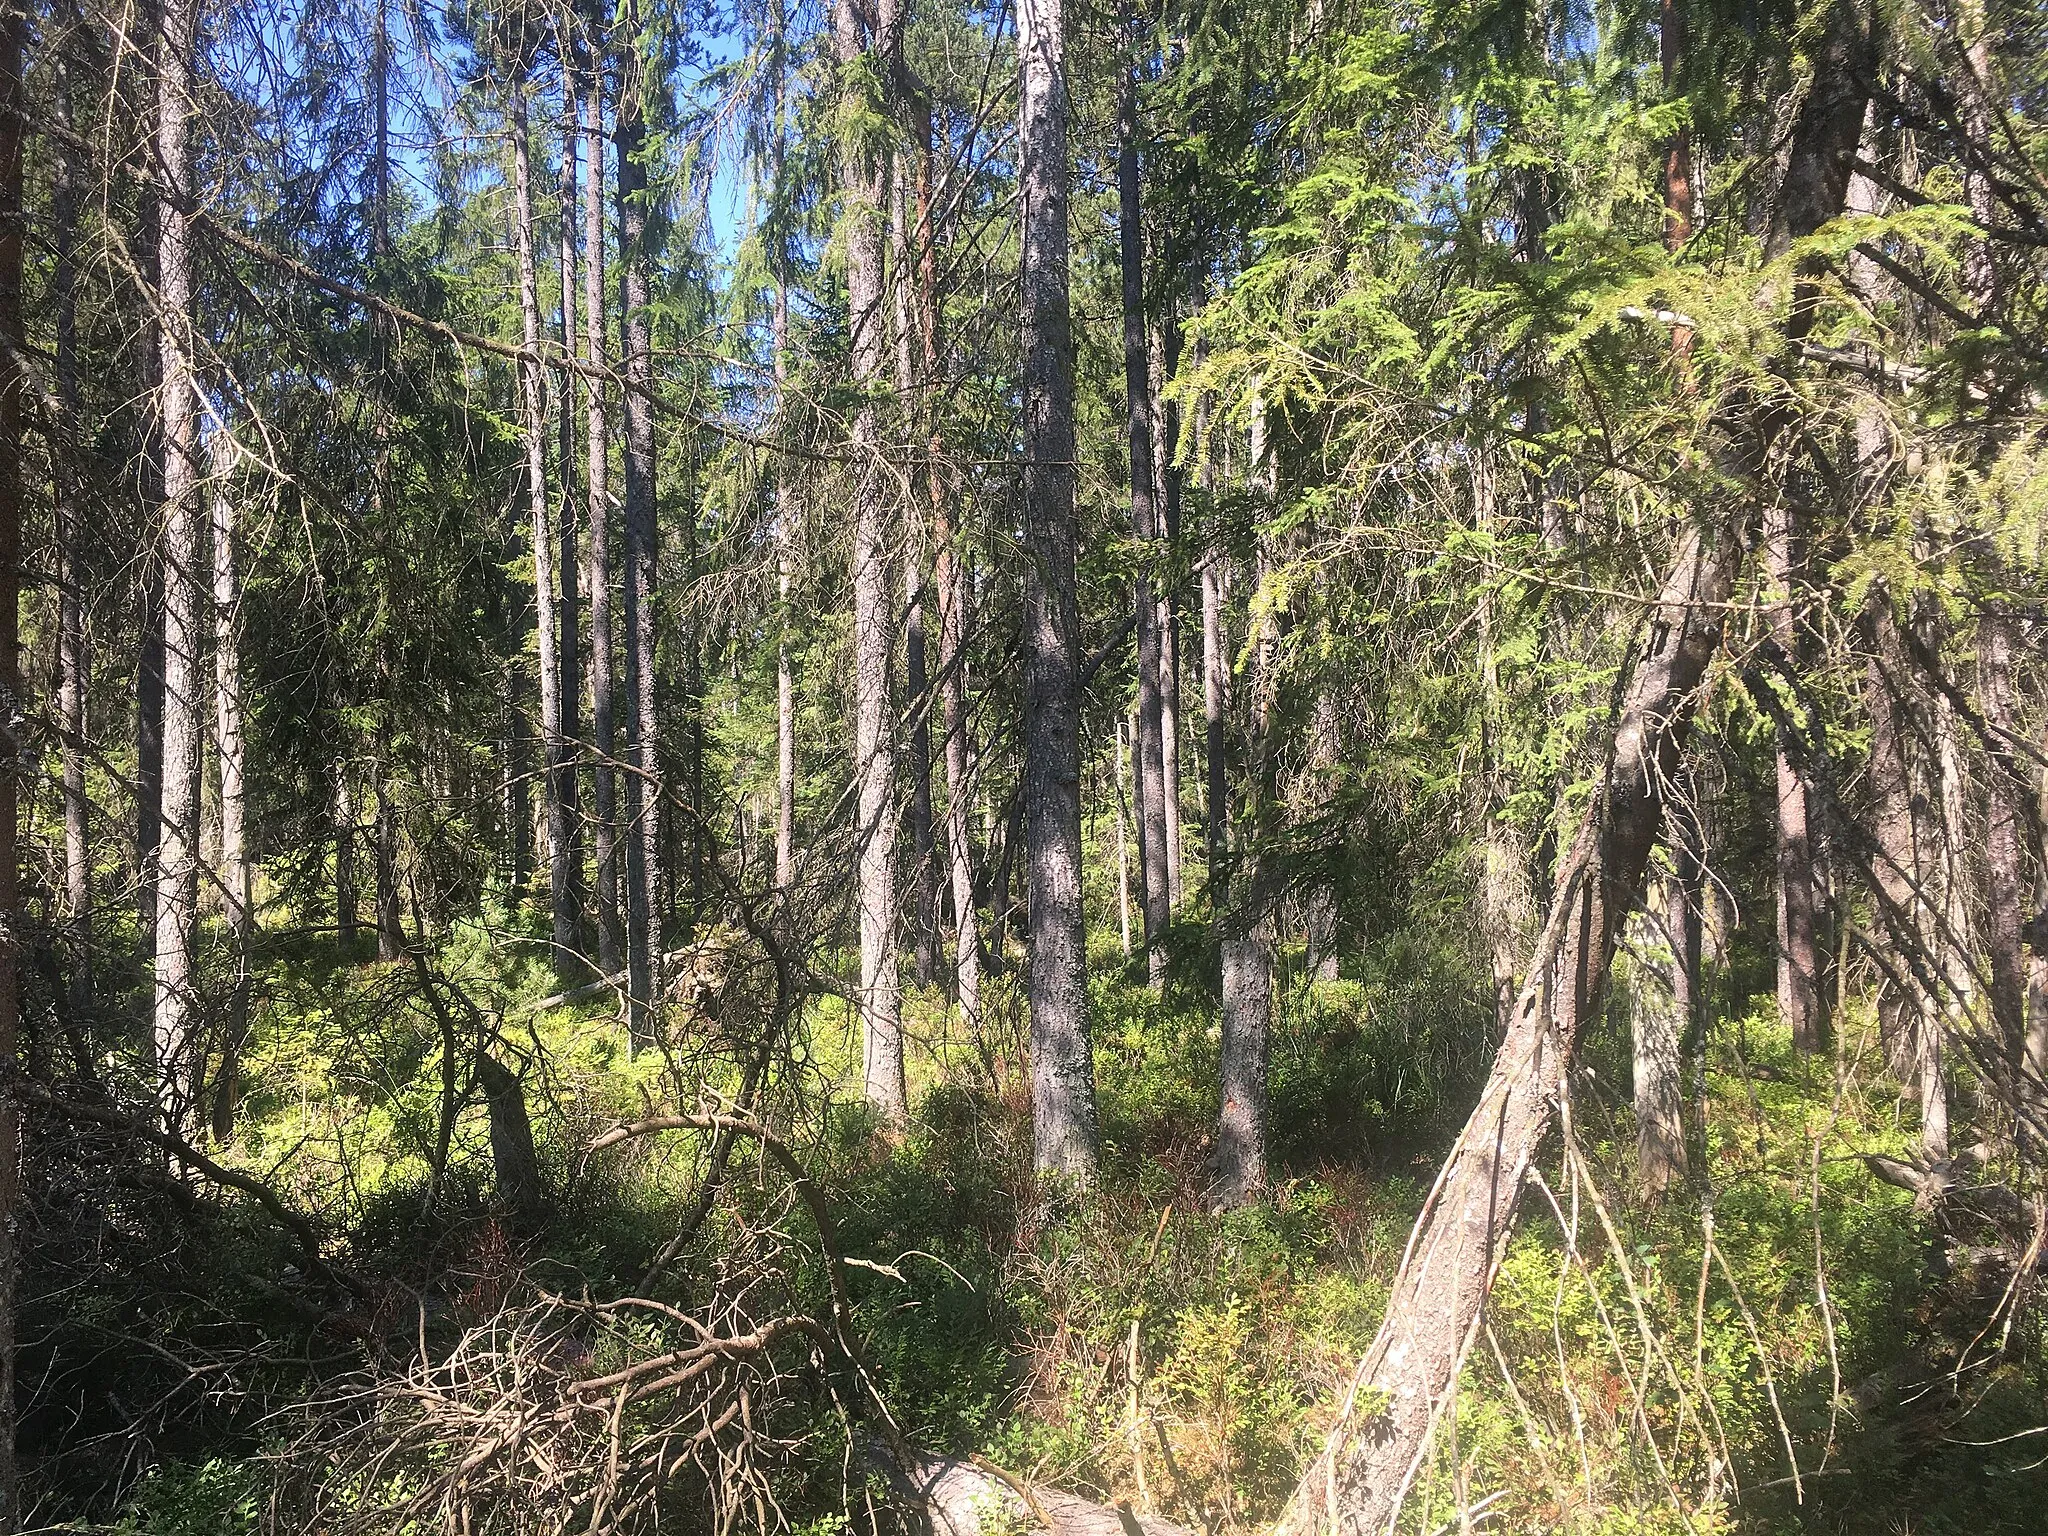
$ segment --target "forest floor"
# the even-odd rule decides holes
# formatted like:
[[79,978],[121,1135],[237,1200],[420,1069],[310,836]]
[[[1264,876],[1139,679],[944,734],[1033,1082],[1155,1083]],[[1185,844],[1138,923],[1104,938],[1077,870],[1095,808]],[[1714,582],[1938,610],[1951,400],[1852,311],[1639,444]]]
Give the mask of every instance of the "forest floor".
[[[966,1039],[934,989],[912,993],[914,1119],[901,1136],[883,1135],[852,1093],[858,1044],[843,1000],[815,1001],[795,1031],[801,1080],[779,1122],[833,1205],[871,1368],[903,1431],[920,1444],[983,1456],[1037,1482],[1126,1500],[1213,1533],[1257,1532],[1280,1511],[1376,1325],[1411,1222],[1486,1060],[1488,1011],[1453,958],[1408,941],[1380,944],[1339,983],[1283,978],[1273,1050],[1276,1181],[1269,1203],[1218,1214],[1205,1201],[1218,1037],[1212,1000],[1179,980],[1153,995],[1112,944],[1096,946],[1093,1019],[1106,1151],[1101,1190],[1062,1222],[1033,1221],[1017,997],[998,977],[981,1040]],[[1567,1133],[1545,1158],[1455,1403],[1404,1517],[1411,1531],[1983,1533],[2040,1529],[2045,1385],[2033,1318],[1968,1263],[1968,1245],[1867,1170],[1866,1153],[1903,1154],[1916,1132],[1853,1000],[1829,1058],[1801,1059],[1737,973],[1726,978],[1709,1042],[1691,1182],[1653,1209],[1634,1198],[1626,1017],[1596,1033],[1571,1094]],[[704,1148],[688,1136],[603,1162],[584,1150],[603,1127],[663,1102],[683,1065],[651,1050],[632,1060],[608,1008],[525,1008],[557,984],[543,964],[474,931],[440,958],[448,973],[502,1012],[505,1054],[522,1058],[552,1210],[524,1228],[492,1205],[488,1125],[475,1107],[456,1124],[445,1190],[426,1200],[440,1080],[436,1029],[403,968],[338,963],[331,946],[311,945],[270,965],[250,1065],[251,1097],[231,1157],[323,1216],[352,1258],[437,1301],[418,1329],[466,1327],[527,1293],[622,1294],[674,1228]],[[272,1417],[248,1401],[195,1413],[159,1437],[114,1529],[171,1533],[264,1529]],[[790,1459],[777,1497],[789,1525],[815,1533],[860,1527],[835,1458],[817,1446]]]

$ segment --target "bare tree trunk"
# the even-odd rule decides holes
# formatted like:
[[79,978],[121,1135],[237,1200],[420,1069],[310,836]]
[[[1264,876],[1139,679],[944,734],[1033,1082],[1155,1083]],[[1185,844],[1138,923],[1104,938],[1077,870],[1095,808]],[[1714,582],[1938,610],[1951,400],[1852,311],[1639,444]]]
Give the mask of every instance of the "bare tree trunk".
[[[392,963],[401,957],[404,947],[397,869],[397,820],[391,794],[393,688],[391,627],[397,607],[392,575],[397,563],[387,557],[382,563],[385,616],[377,647],[379,694],[376,703],[375,747],[372,758],[374,918],[380,962]],[[390,55],[387,0],[378,0],[372,11],[372,45],[369,69],[373,111],[371,249],[380,282],[392,251],[390,228],[389,93]],[[391,493],[391,448],[392,412],[381,375],[393,366],[398,350],[397,327],[380,315],[372,318],[372,365],[379,375],[373,387],[372,414],[373,461],[371,473],[372,519],[381,536],[395,510]]]
[[[1132,532],[1139,553],[1134,595],[1138,682],[1137,722],[1133,745],[1138,788],[1135,798],[1149,976],[1155,989],[1163,983],[1166,957],[1162,939],[1171,918],[1161,691],[1160,599],[1152,576],[1159,533],[1154,460],[1154,412],[1143,288],[1144,252],[1135,65],[1126,58],[1119,69],[1117,102],[1119,242]],[[1126,50],[1131,46],[1131,20],[1127,4],[1119,10],[1119,41]]]
[[621,347],[624,378],[625,456],[624,539],[626,564],[623,609],[627,706],[625,733],[629,772],[626,779],[629,1032],[635,1046],[651,1043],[661,1004],[661,784],[655,692],[654,600],[657,577],[658,531],[656,518],[652,347],[646,209],[644,82],[635,54],[641,24],[636,2],[627,4],[620,60],[627,77],[621,93],[615,130],[621,283]]
[[[1779,1014],[1790,1028],[1794,1048],[1806,1054],[1825,1049],[1825,1022],[1820,1001],[1818,945],[1816,935],[1816,883],[1807,787],[1782,742],[1777,749],[1775,818],[1777,902],[1776,983]],[[1766,512],[1764,535],[1765,572],[1770,591],[1765,603],[1774,639],[1786,658],[1796,658],[1800,651],[1798,588],[1803,585],[1804,563],[1797,543],[1802,537],[1789,501],[1778,500]]]
[[[615,718],[617,678],[613,616],[612,521],[609,499],[609,443],[604,379],[586,375],[586,500],[588,580],[590,607],[590,685],[592,726],[596,756],[592,773],[598,967],[605,976],[615,975],[622,969],[626,947],[621,927]],[[603,94],[604,71],[594,49],[580,51],[584,67],[582,117],[586,170],[583,186],[583,348],[585,360],[599,370],[606,366],[605,241]]]
[[[1306,959],[1311,974],[1317,981],[1334,982],[1341,976],[1338,949],[1338,911],[1336,893],[1327,877],[1317,880],[1303,894]],[[1334,791],[1341,742],[1335,699],[1327,686],[1317,695],[1311,731],[1310,791],[1322,805],[1328,805]]]
[[573,70],[563,47],[563,114],[557,194],[559,214],[558,257],[562,367],[557,427],[560,488],[556,518],[558,595],[557,608],[559,747],[551,766],[566,839],[572,950],[584,959],[582,926],[584,869],[581,827],[580,765],[583,756],[580,711],[581,645],[581,594],[575,461],[575,404],[579,385],[586,384],[568,365],[578,352],[576,278],[577,143]]
[[[2003,764],[1993,762],[1987,799],[1985,940],[1989,953],[1991,1011],[2002,1046],[2016,1064],[2022,1059],[2025,1022],[2025,959],[2022,938],[2024,907],[2029,894],[2023,833],[2027,811],[2027,788]],[[2003,748],[2010,752],[2019,742],[2014,672],[2013,620],[2002,614],[1988,611],[1979,622],[1978,684],[1985,721]]]
[[[926,510],[922,481],[937,472],[929,460],[907,477],[903,503],[904,625],[906,741],[910,786],[907,809],[913,862],[909,880],[911,940],[916,983],[928,987],[936,978],[939,965],[938,859],[935,845],[926,606]],[[916,230],[912,229],[906,157],[898,155],[891,199],[895,272],[891,288],[895,323],[898,402],[905,442],[912,441],[927,412],[929,381],[921,388],[915,360],[917,325],[913,319]]]
[[[966,654],[968,583],[960,542],[965,532],[954,524],[952,488],[934,408],[928,403],[925,410],[929,462],[927,468],[939,627],[938,682],[944,732],[942,747],[947,793],[945,834],[955,927],[955,988],[961,1014],[971,1033],[979,1035],[981,958],[975,891],[975,869],[971,822],[971,746],[967,716]],[[931,198],[932,124],[928,101],[920,118],[918,293],[927,388],[935,393],[940,381],[940,302]]]
[[194,312],[188,213],[191,185],[190,127],[195,16],[192,0],[164,0],[159,18],[156,153],[170,193],[158,202],[158,251],[162,316],[159,405],[164,445],[164,669],[162,824],[155,911],[153,1035],[161,1110],[167,1126],[176,1131],[184,1122],[195,1074],[195,957],[202,718],[205,589],[200,570],[203,543],[197,401],[188,333]]
[[[1168,910],[1178,911],[1184,898],[1184,874],[1181,812],[1180,737],[1181,716],[1178,603],[1175,591],[1162,589],[1159,608],[1161,737]],[[1149,349],[1155,407],[1153,414],[1154,470],[1169,562],[1174,559],[1180,540],[1180,474],[1173,461],[1177,436],[1176,410],[1163,394],[1177,366],[1178,331],[1170,319],[1151,328]]]
[[[78,476],[68,447],[53,449],[55,534],[58,560],[58,645],[60,752],[64,814],[64,905],[69,1001],[74,1014],[84,1013],[92,999],[92,860],[85,768],[90,659],[82,603],[88,580]],[[55,355],[56,388],[68,422],[77,423],[80,411],[77,341],[77,233],[82,192],[72,143],[71,64],[68,49],[61,45],[53,52],[51,106],[58,130],[52,143]],[[11,1437],[0,1425],[0,1457],[11,1454]],[[0,1501],[12,1508],[5,1476],[0,1474]]]
[[[853,749],[858,849],[856,887],[860,959],[859,1011],[864,1037],[864,1081],[868,1099],[888,1121],[902,1122],[907,1112],[897,953],[895,881],[895,758],[890,726],[891,608],[885,496],[876,461],[880,452],[875,396],[888,380],[887,325],[882,306],[887,167],[882,155],[849,138],[842,151],[849,323],[854,374],[863,396],[853,415],[852,446],[856,477],[852,561],[855,708]],[[832,12],[835,44],[846,90],[857,90],[860,61],[868,51],[891,58],[895,9],[886,5],[871,34],[854,0],[835,0]]]
[[[12,731],[26,712],[19,656],[23,419],[27,381],[12,361],[27,355],[23,303],[25,214],[23,139],[28,109],[24,69],[28,8],[11,6],[0,17],[0,340],[7,360],[0,368],[0,692]],[[21,1201],[21,1130],[17,1099],[20,945],[25,926],[19,890],[20,759],[0,762],[0,1073],[0,1299],[0,1532],[12,1536],[22,1525],[16,1458],[16,1308],[19,1286],[18,1226]]]
[[[1241,830],[1230,880],[1212,887],[1222,966],[1221,1099],[1217,1146],[1217,1204],[1229,1209],[1256,1199],[1267,1186],[1267,1125],[1269,1045],[1274,958],[1273,913],[1264,845],[1275,800],[1275,744],[1277,618],[1268,612],[1255,615],[1252,691],[1245,730],[1244,809],[1234,820]],[[1253,475],[1264,475],[1263,433],[1254,417]]]
[[1130,913],[1131,866],[1124,793],[1125,777],[1127,769],[1126,722],[1120,719],[1113,726],[1114,779],[1112,796],[1115,816],[1117,859],[1117,898],[1120,942],[1123,955],[1128,958],[1132,951]]
[[577,909],[569,808],[564,799],[564,776],[573,774],[572,748],[564,733],[562,655],[557,602],[556,547],[545,474],[547,424],[540,357],[541,335],[530,162],[527,65],[523,59],[516,65],[508,102],[513,174],[515,254],[524,357],[519,366],[522,432],[534,578],[541,739],[545,765],[545,796],[553,960],[558,967],[576,948]]
[[227,924],[235,952],[235,974],[222,1034],[221,1058],[212,1089],[211,1124],[215,1139],[226,1140],[232,1132],[239,1089],[239,1057],[248,1029],[254,920],[253,901],[253,856],[248,844],[246,809],[246,755],[240,649],[242,629],[242,560],[233,474],[235,463],[234,446],[226,431],[215,432],[210,457],[216,730],[220,780],[220,875]]
[[1040,1173],[1092,1182],[1100,1156],[1092,1052],[1086,1017],[1086,969],[1079,804],[1079,621],[1076,592],[1077,527],[1074,498],[1074,386],[1068,275],[1067,92],[1064,67],[1063,0],[1020,0],[1017,10],[1022,271],[1023,479],[1025,576],[1024,785],[1030,919],[1028,983],[1033,1063],[1034,1163]]
[[476,1060],[477,1080],[485,1098],[498,1200],[518,1217],[531,1218],[544,1206],[544,1195],[528,1109],[518,1075],[491,1056],[487,1050],[479,1050]]
[[330,810],[333,847],[334,889],[337,945],[345,954],[353,949],[358,931],[360,907],[359,890],[356,876],[355,847],[357,833],[354,794],[348,779],[345,759],[338,754],[332,769]]
[[1699,959],[1699,929],[1694,886],[1685,872],[1695,862],[1674,814],[1666,816],[1672,830],[1666,844],[1670,867],[1656,871],[1651,880],[1651,900],[1639,919],[1643,941],[1636,949],[1648,959],[1647,974],[1633,993],[1633,1103],[1638,1125],[1638,1188],[1645,1204],[1655,1204],[1687,1177],[1683,1071],[1685,1042],[1694,1016]]
[[[776,488],[776,550],[778,605],[777,670],[777,810],[775,855],[776,885],[780,891],[791,892],[795,879],[795,802],[796,798],[795,679],[792,649],[790,594],[794,556],[793,497],[778,461]],[[773,326],[774,367],[779,398],[787,383],[787,285],[778,280],[774,303]]]
[[1212,909],[1222,900],[1227,852],[1228,798],[1226,729],[1229,704],[1228,640],[1225,631],[1225,572],[1220,555],[1213,555],[1202,566],[1204,711],[1205,719],[1205,811],[1208,867]]
[[1743,541],[1733,526],[1711,536],[1688,530],[1651,614],[1640,660],[1624,696],[1606,772],[1560,865],[1550,915],[1529,965],[1514,1019],[1482,1095],[1435,1183],[1394,1280],[1386,1318],[1345,1394],[1347,1410],[1297,1487],[1280,1529],[1291,1534],[1337,1530],[1351,1536],[1380,1536],[1395,1519],[1474,1335],[1494,1272],[1513,1228],[1523,1181],[1549,1125],[1583,1026],[1598,1010],[1619,923],[1635,905],[1662,816],[1661,789],[1685,744],[1694,693],[1720,641],[1720,607],[1730,595]]

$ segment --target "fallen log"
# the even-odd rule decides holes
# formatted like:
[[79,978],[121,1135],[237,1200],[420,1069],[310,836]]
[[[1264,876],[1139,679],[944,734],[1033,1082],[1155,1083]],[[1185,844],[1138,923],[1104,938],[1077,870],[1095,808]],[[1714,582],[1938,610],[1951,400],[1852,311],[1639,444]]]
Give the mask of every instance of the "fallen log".
[[898,1491],[927,1513],[936,1536],[1006,1536],[1019,1531],[1046,1532],[1053,1536],[1195,1536],[1188,1528],[1156,1517],[1139,1517],[1126,1502],[1111,1507],[1056,1489],[1028,1484],[981,1461],[926,1455],[905,1449],[893,1456],[878,1446],[874,1456]]

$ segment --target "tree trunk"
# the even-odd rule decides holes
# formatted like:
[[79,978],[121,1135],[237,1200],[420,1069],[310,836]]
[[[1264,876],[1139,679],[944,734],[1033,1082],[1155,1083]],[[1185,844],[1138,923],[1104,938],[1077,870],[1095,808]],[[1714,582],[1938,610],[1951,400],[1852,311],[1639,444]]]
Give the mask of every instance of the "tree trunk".
[[247,837],[245,715],[240,656],[242,625],[242,557],[233,474],[235,466],[234,443],[225,431],[216,431],[211,441],[212,574],[214,621],[216,735],[220,780],[220,878],[226,921],[234,951],[234,977],[221,1037],[221,1055],[211,1094],[211,1127],[217,1141],[231,1136],[239,1088],[239,1056],[248,1031],[253,934],[253,858]]
[[564,778],[573,774],[572,747],[564,733],[562,654],[557,601],[556,545],[545,475],[547,425],[540,354],[541,334],[531,181],[526,66],[522,60],[510,85],[508,109],[512,153],[516,274],[525,358],[519,364],[521,419],[531,555],[533,560],[541,739],[545,765],[545,798],[553,961],[559,967],[576,948],[577,910],[569,807],[564,800]]
[[1211,907],[1215,907],[1222,897],[1227,853],[1228,792],[1226,735],[1229,700],[1228,640],[1225,631],[1225,569],[1220,555],[1213,554],[1202,566],[1205,751],[1205,815]]
[[1437,1179],[1394,1279],[1386,1318],[1346,1393],[1347,1410],[1296,1490],[1280,1528],[1296,1534],[1336,1529],[1350,1536],[1380,1536],[1394,1521],[1477,1328],[1491,1279],[1512,1231],[1522,1184],[1549,1124],[1583,1025],[1597,1013],[1619,921],[1634,907],[1662,817],[1661,788],[1677,765],[1690,722],[1693,694],[1719,644],[1722,605],[1730,595],[1742,545],[1740,528],[1727,527],[1714,536],[1688,530],[1650,618],[1642,655],[1624,696],[1606,772],[1560,865],[1549,917],[1529,965],[1514,1019],[1480,1099]]
[[[1338,952],[1338,909],[1336,893],[1328,876],[1316,879],[1302,894],[1307,962],[1311,975],[1318,981],[1336,982],[1341,974]],[[1334,794],[1341,742],[1335,698],[1327,686],[1317,696],[1313,718],[1309,791],[1315,802],[1327,807]]]
[[[1222,965],[1221,1098],[1217,1146],[1217,1204],[1232,1209],[1258,1198],[1267,1185],[1267,1123],[1269,1044],[1274,962],[1273,905],[1265,843],[1275,798],[1278,618],[1269,611],[1254,614],[1252,695],[1245,724],[1244,807],[1232,820],[1241,829],[1228,879],[1212,887]],[[1262,434],[1255,416],[1252,458],[1255,478],[1265,474]]]
[[1124,792],[1127,763],[1126,740],[1126,722],[1120,719],[1113,725],[1113,754],[1114,762],[1113,801],[1115,817],[1117,861],[1117,898],[1120,944],[1123,955],[1128,959],[1132,952],[1130,913],[1131,866]]
[[[796,797],[795,686],[790,595],[794,559],[793,496],[779,459],[776,480],[777,651],[777,807],[775,857],[776,888],[787,894],[795,883],[795,803]],[[786,283],[777,279],[772,322],[775,378],[779,405],[786,404],[788,303]]]
[[[92,859],[85,765],[90,662],[83,601],[88,579],[78,477],[68,446],[52,451],[54,512],[58,565],[58,649],[60,753],[64,815],[64,912],[68,1001],[75,1016],[84,1014],[92,996]],[[55,358],[56,391],[68,423],[78,423],[80,413],[77,325],[77,233],[82,192],[72,143],[71,66],[67,50],[61,46],[53,52],[51,106],[58,130],[52,142]],[[0,1433],[0,1456],[11,1450],[11,1439]],[[7,1499],[6,1486],[0,1486],[0,1500]]]
[[[1782,741],[1776,752],[1775,861],[1777,892],[1776,989],[1779,1014],[1790,1029],[1795,1050],[1811,1054],[1826,1048],[1825,1020],[1821,1008],[1816,913],[1817,897],[1808,790]],[[1765,574],[1769,589],[1766,606],[1773,639],[1794,666],[1801,651],[1798,591],[1804,580],[1804,562],[1798,545],[1802,536],[1789,500],[1778,500],[1766,512],[1764,534]]]
[[1695,860],[1678,828],[1675,805],[1667,819],[1672,829],[1666,844],[1670,867],[1657,871],[1651,879],[1651,899],[1638,920],[1642,936],[1636,952],[1645,957],[1644,974],[1632,995],[1633,1104],[1637,1120],[1638,1189],[1645,1204],[1656,1204],[1687,1176],[1687,1154],[1684,1113],[1684,1050],[1694,1012],[1699,960],[1699,928],[1693,883],[1685,873]]
[[1064,67],[1063,0],[1021,0],[1017,10],[1022,271],[1023,501],[1025,576],[1023,729],[1025,740],[1023,784],[1030,916],[1028,979],[1033,1065],[1034,1164],[1040,1173],[1092,1182],[1099,1156],[1092,1050],[1087,1025],[1078,748],[1080,638],[1076,591],[1075,435],[1073,358],[1068,276],[1067,93]]
[[[1160,603],[1152,573],[1159,533],[1154,460],[1154,412],[1143,288],[1144,255],[1136,66],[1126,59],[1119,69],[1117,102],[1119,243],[1132,531],[1138,554],[1134,595],[1137,644],[1138,700],[1133,757],[1139,786],[1135,797],[1149,977],[1155,989],[1163,983],[1166,957],[1163,940],[1170,918],[1164,754],[1162,731]],[[1120,43],[1130,48],[1131,23],[1127,4],[1119,13]]]
[[[928,402],[924,410],[928,453],[927,478],[939,627],[938,678],[943,728],[942,750],[947,789],[945,839],[955,927],[955,988],[961,1014],[971,1034],[979,1036],[981,955],[975,895],[975,869],[971,822],[971,746],[967,716],[966,653],[968,582],[961,544],[964,534],[953,519],[953,491],[935,411]],[[935,393],[939,385],[941,309],[931,200],[932,120],[928,101],[921,110],[918,191],[918,296],[927,389]]]
[[[586,376],[586,475],[589,571],[591,716],[596,756],[592,772],[597,934],[600,972],[610,977],[623,969],[625,943],[621,928],[615,716],[616,678],[606,385],[600,376]],[[585,360],[600,371],[606,366],[603,70],[593,54],[584,55],[582,118],[586,167],[583,188],[583,320]]]
[[[360,904],[355,861],[356,821],[355,802],[344,759],[338,755],[332,769],[331,818],[337,944],[345,956],[353,950],[357,938]],[[506,757],[509,772],[510,755],[508,746]]]
[[[853,764],[856,796],[857,890],[860,963],[858,1006],[863,1031],[864,1081],[867,1097],[886,1120],[901,1123],[907,1112],[897,946],[895,880],[895,757],[891,730],[890,663],[893,642],[885,483],[877,461],[881,452],[875,397],[888,383],[888,326],[882,306],[887,173],[882,154],[848,137],[841,162],[851,355],[860,401],[853,414],[851,451],[856,479],[852,558],[854,678]],[[835,0],[832,17],[838,61],[851,108],[861,108],[861,62],[868,52],[887,59],[896,13],[886,5],[871,34],[854,0]]]
[[646,214],[644,83],[634,72],[640,21],[636,2],[627,4],[621,56],[628,78],[619,102],[615,139],[621,282],[621,346],[624,380],[625,454],[624,539],[626,565],[623,610],[626,667],[626,781],[629,1031],[634,1046],[651,1044],[661,1001],[661,785],[655,691],[657,540],[652,348]]
[[[938,863],[935,844],[926,605],[926,510],[922,481],[936,472],[929,460],[907,477],[903,502],[904,624],[906,743],[910,783],[907,809],[913,862],[908,884],[912,908],[910,919],[915,979],[920,986],[930,986],[936,978],[939,964]],[[931,382],[920,383],[915,362],[917,329],[912,313],[915,297],[910,276],[916,265],[904,156],[898,156],[891,198],[895,276],[891,286],[896,327],[897,393],[904,440],[913,442],[926,414]]]
[[[22,303],[26,217],[23,139],[28,109],[24,64],[28,28],[26,7],[10,7],[0,18],[0,343],[4,343],[7,362],[0,370],[0,690],[7,701],[8,725],[15,730],[26,713],[19,657],[23,420],[27,381],[12,360],[28,355]],[[19,891],[19,837],[21,760],[0,763],[0,1069],[6,1076],[0,1083],[0,1532],[15,1533],[22,1525],[16,1461],[16,1307],[19,1285],[18,1227],[21,1202],[21,1134],[17,1099],[20,945],[25,926]]]
[[530,1219],[542,1209],[545,1199],[528,1110],[519,1076],[483,1050],[476,1057],[477,1080],[485,1097],[498,1200],[517,1217]]
[[[1176,593],[1162,588],[1159,607],[1161,739],[1168,912],[1178,911],[1184,898],[1183,850],[1181,825],[1179,627]],[[1149,349],[1153,384],[1153,465],[1167,562],[1174,564],[1180,537],[1180,475],[1173,463],[1177,433],[1175,406],[1163,396],[1177,366],[1178,330],[1169,320],[1151,328]]]
[[575,403],[579,386],[588,383],[567,365],[578,352],[576,280],[577,143],[573,67],[564,59],[563,115],[557,192],[561,359],[557,433],[560,486],[555,525],[558,549],[555,565],[559,586],[556,617],[559,743],[552,765],[555,797],[565,826],[573,954],[587,964],[582,927],[584,869],[580,809],[581,723],[581,594],[575,461]]
[[[2010,768],[1993,761],[1987,795],[1985,940],[1989,953],[1990,1004],[2000,1044],[2016,1067],[2023,1058],[2026,978],[2023,941],[2024,907],[2030,893],[2023,836],[2027,813],[2027,788]],[[2014,656],[2013,621],[2002,613],[1988,612],[1980,619],[1978,682],[1984,719],[2000,746],[2010,753],[2020,742],[2013,672]]]
[[168,1129],[181,1131],[195,1076],[197,862],[202,724],[205,585],[201,581],[203,538],[197,401],[188,334],[194,313],[188,212],[191,189],[190,123],[195,15],[192,0],[164,0],[159,19],[156,154],[170,194],[158,202],[158,256],[162,318],[159,403],[164,449],[162,821],[155,906],[153,1035],[161,1110]]

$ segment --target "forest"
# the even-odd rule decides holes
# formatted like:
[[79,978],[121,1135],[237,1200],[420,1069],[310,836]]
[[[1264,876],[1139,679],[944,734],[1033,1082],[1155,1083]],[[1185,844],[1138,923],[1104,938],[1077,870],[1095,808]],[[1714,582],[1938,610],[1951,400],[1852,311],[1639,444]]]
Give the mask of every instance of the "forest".
[[1470,1536],[1986,1536],[2048,1527],[2048,4],[1992,0],[0,0],[0,1531],[152,1536]]

